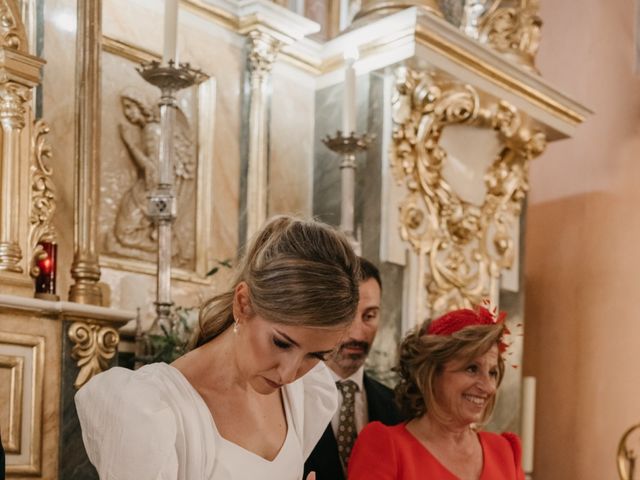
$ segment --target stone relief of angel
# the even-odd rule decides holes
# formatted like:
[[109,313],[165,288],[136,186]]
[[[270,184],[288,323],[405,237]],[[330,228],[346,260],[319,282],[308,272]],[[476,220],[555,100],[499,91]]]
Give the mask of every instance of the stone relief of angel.
[[[148,213],[148,195],[156,186],[158,179],[158,164],[161,133],[158,107],[148,104],[144,97],[135,90],[127,88],[120,96],[124,116],[128,122],[119,124],[119,133],[136,173],[134,182],[120,198],[113,234],[118,245],[114,253],[130,255],[135,252],[144,260],[155,260],[154,254],[157,250],[157,239],[156,230]],[[188,267],[195,257],[195,180],[196,168],[195,147],[189,123],[182,110],[178,108],[176,112],[176,120],[174,128],[174,187],[177,205],[177,217],[174,223],[172,243],[173,261],[177,266]]]

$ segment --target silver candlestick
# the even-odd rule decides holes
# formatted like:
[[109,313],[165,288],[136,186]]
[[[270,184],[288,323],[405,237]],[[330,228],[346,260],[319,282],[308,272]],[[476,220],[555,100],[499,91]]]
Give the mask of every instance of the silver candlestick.
[[345,136],[339,129],[333,137],[328,135],[322,141],[329,149],[341,155],[343,159],[340,165],[341,173],[341,216],[340,227],[347,237],[355,252],[359,255],[361,254],[361,246],[359,240],[355,234],[355,221],[354,217],[355,203],[355,177],[356,165],[355,154],[366,150],[374,137],[366,133],[361,135],[357,135],[353,131],[349,136]]
[[173,187],[173,136],[175,121],[175,113],[177,106],[176,95],[178,91],[191,86],[202,81],[205,77],[201,71],[192,69],[188,63],[177,64],[171,59],[166,66],[156,61],[142,64],[136,70],[147,82],[161,89],[161,96],[159,101],[160,113],[161,139],[158,163],[158,182],[154,190],[148,195],[149,203],[149,215],[157,228],[158,250],[156,312],[156,324],[173,327],[171,293],[172,225],[176,216],[175,193]]

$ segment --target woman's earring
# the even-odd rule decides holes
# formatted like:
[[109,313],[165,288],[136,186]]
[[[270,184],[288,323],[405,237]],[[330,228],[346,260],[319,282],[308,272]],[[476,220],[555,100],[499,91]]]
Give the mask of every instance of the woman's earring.
[[237,320],[238,319],[234,319],[233,329],[233,333],[236,334],[238,333],[239,325],[239,324]]

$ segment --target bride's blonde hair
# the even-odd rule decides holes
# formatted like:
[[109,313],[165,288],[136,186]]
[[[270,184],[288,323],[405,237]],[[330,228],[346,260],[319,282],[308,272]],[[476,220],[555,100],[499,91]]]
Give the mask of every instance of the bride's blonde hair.
[[255,313],[268,320],[284,324],[301,326],[328,327],[350,323],[354,317],[359,299],[359,261],[344,235],[327,225],[316,221],[307,221],[287,216],[279,216],[270,220],[255,237],[237,268],[229,289],[205,302],[201,309],[199,321],[200,325],[195,347],[201,346],[218,336],[233,324],[234,320],[232,311],[235,288],[241,282],[247,282],[251,307]]

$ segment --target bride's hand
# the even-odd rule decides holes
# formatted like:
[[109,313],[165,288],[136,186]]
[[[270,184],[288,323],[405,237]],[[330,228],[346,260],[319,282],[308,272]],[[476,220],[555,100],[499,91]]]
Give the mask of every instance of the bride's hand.
[[316,477],[315,472],[310,472],[306,478],[306,480],[316,480]]

